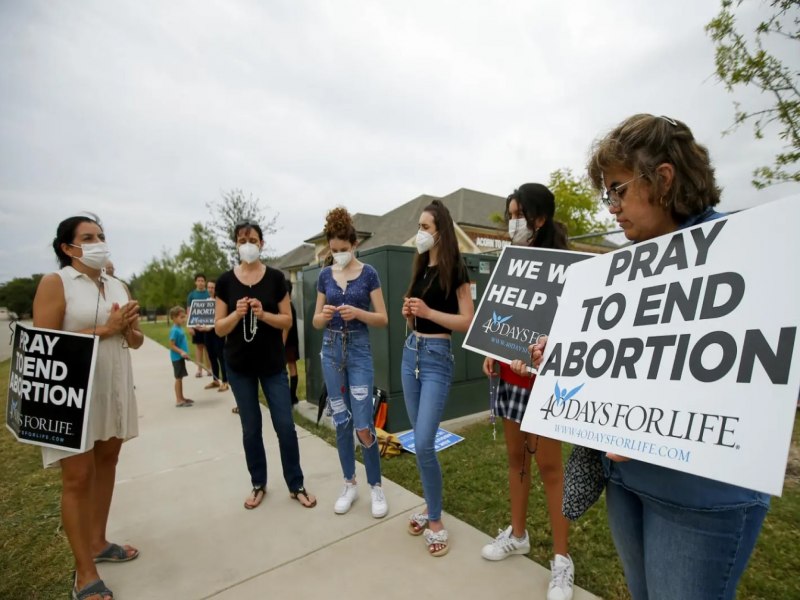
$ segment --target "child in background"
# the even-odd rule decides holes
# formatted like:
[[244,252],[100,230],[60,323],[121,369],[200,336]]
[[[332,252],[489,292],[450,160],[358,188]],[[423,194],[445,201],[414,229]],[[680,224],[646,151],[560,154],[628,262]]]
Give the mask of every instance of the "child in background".
[[186,322],[187,315],[185,309],[179,306],[175,306],[168,312],[173,324],[169,335],[170,357],[172,362],[175,378],[176,407],[185,407],[192,406],[195,402],[184,397],[183,393],[182,378],[188,376],[185,360],[189,359],[187,338],[183,330],[183,326]]

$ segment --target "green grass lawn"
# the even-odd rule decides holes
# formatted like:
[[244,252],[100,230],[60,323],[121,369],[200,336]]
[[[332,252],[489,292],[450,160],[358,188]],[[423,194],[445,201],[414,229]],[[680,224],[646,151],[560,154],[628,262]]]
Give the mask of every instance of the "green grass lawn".
[[[0,598],[48,599],[65,596],[72,561],[67,542],[60,527],[59,509],[60,483],[58,470],[42,470],[39,450],[34,446],[16,443],[7,430],[0,438],[0,558]],[[498,439],[493,441],[490,424],[478,424],[460,431],[466,440],[440,454],[443,469],[445,505],[447,511],[493,537],[498,529],[509,524],[505,447],[498,426]],[[738,598],[746,600],[800,598],[800,483],[800,419],[799,415],[795,420],[792,455],[783,497],[774,498],[756,548],[739,588]],[[603,498],[570,529],[571,552],[576,566],[576,584],[610,600],[629,598],[608,529]],[[542,484],[534,477],[528,516],[528,528],[531,538],[530,558],[547,567],[551,554],[551,545]],[[382,462],[385,477],[418,494],[422,493],[413,455],[405,454]],[[298,424],[334,445],[334,432],[297,415]],[[168,325],[159,323],[141,326],[147,335],[162,343],[168,338]],[[9,363],[0,363],[0,387],[7,388]],[[299,362],[301,397],[304,397],[303,361]]]

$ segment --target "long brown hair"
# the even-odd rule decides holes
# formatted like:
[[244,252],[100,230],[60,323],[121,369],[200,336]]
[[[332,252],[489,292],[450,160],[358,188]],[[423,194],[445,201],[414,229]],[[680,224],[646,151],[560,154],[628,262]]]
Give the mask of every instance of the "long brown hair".
[[[422,212],[427,212],[432,215],[437,232],[438,260],[435,267],[440,286],[444,291],[446,297],[450,295],[456,270],[464,268],[462,259],[455,232],[454,224],[448,208],[439,200],[434,200],[424,208]],[[421,278],[429,262],[429,251],[415,256],[412,268],[412,277],[405,296],[410,297],[412,288],[415,282]],[[431,276],[431,282],[435,279]]]

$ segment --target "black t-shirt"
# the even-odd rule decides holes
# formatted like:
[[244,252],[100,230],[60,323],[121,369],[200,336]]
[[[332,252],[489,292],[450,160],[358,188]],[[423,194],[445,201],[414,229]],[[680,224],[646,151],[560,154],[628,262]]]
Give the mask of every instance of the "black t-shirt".
[[[273,375],[278,373],[285,367],[285,358],[282,337],[282,330],[273,327],[262,321],[257,320],[257,329],[254,339],[250,342],[244,342],[244,323],[248,324],[247,335],[251,335],[249,325],[252,314],[249,310],[246,315],[225,338],[224,358],[232,370],[245,375]],[[255,298],[261,301],[263,310],[275,314],[279,313],[278,304],[287,294],[284,275],[281,271],[269,267],[260,281],[251,286],[241,283],[231,270],[226,272],[217,279],[216,296],[228,306],[228,314],[235,312],[237,300],[244,297]]]
[[[411,296],[422,299],[432,310],[453,314],[458,314],[458,303],[457,292],[459,287],[465,283],[469,282],[469,276],[465,265],[462,260],[454,270],[452,280],[450,293],[446,296],[439,279],[438,267],[426,267],[419,277],[414,283],[411,289]],[[445,333],[450,334],[451,330],[425,318],[416,317],[415,332],[430,334]]]

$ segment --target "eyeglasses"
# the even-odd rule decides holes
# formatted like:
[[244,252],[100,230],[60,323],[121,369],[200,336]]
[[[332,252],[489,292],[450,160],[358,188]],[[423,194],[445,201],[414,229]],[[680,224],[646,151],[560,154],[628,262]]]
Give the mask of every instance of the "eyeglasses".
[[239,221],[235,224],[235,228],[238,229],[244,227],[259,227],[258,223],[255,222],[248,219],[247,219]]
[[643,176],[641,174],[621,184],[613,185],[609,188],[604,188],[600,196],[601,201],[609,208],[619,208],[620,206],[626,190],[624,188],[634,181]]

